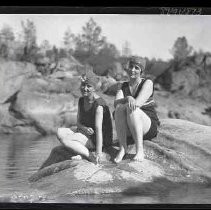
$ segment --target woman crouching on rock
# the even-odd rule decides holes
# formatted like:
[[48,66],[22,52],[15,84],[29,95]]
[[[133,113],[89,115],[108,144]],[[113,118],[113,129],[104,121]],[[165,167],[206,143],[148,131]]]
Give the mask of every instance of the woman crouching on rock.
[[[75,133],[69,128],[58,128],[57,134],[58,138],[63,145],[68,148],[72,150],[77,155],[72,157],[72,159],[80,159],[84,157],[92,162],[99,163],[102,156],[102,151],[103,147],[109,147],[112,143],[112,124],[110,112],[109,108],[103,98],[102,98],[96,94],[97,84],[98,83],[97,78],[83,74],[81,78],[81,84],[80,88],[82,96],[79,99],[78,103],[77,124],[77,129]],[[91,151],[95,150],[95,156]]]
[[125,69],[129,77],[129,82],[124,82],[121,86],[117,92],[116,97],[114,102],[115,112],[115,122],[120,149],[118,154],[114,160],[114,162],[119,163],[127,152],[127,137],[132,135],[132,139],[134,140],[136,148],[136,155],[134,156],[134,160],[139,161],[143,161],[144,159],[143,140],[150,140],[157,136],[157,128],[159,124],[159,120],[154,107],[155,103],[153,99],[153,82],[149,79],[144,78],[144,71],[146,63],[145,59],[137,56],[132,56],[128,61]]

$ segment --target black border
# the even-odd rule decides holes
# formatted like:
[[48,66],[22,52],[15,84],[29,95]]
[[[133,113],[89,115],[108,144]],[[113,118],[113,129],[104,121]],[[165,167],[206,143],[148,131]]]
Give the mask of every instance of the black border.
[[173,15],[210,15],[211,13],[211,7],[207,7],[202,4],[201,6],[184,6],[180,5],[174,6],[170,6],[166,4],[164,4],[161,6],[157,5],[157,6],[152,4],[151,6],[137,6],[133,5],[127,6],[123,5],[117,6],[81,6],[0,6],[0,14],[153,14],[164,15],[168,14]]
[[86,203],[82,204],[78,203],[71,204],[73,203],[1,203],[0,205],[0,209],[28,209],[35,210],[39,209],[52,210],[56,209],[61,210],[67,210],[65,209],[72,210],[70,209],[78,210],[99,209],[105,210],[110,209],[120,210],[121,209],[172,209],[210,209],[211,205],[209,204],[94,204]]
[[[54,5],[49,6],[48,4],[44,2],[40,3],[31,1],[24,4],[24,2],[15,4],[17,6],[8,6],[8,0],[5,4],[2,0],[0,1],[6,5],[4,6],[0,6],[0,14],[162,14],[163,8],[177,9],[177,11],[180,9],[201,9],[201,13],[196,15],[211,15],[211,7],[207,7],[208,1],[197,1],[191,0],[187,1],[183,0],[183,1],[176,0],[157,2],[151,2],[151,0],[146,1],[140,0],[142,5],[135,3],[132,1],[127,1],[107,0],[102,0],[94,3],[93,1],[89,0],[89,3],[72,0],[69,0],[65,2],[59,1],[59,4],[63,4],[63,6]],[[39,209],[83,209],[83,210],[90,209],[211,209],[211,204],[92,204],[88,203],[84,204],[76,203],[0,203],[0,209],[32,209],[30,210]],[[173,13],[172,13],[172,15],[178,15]],[[53,3],[57,3],[56,1]]]

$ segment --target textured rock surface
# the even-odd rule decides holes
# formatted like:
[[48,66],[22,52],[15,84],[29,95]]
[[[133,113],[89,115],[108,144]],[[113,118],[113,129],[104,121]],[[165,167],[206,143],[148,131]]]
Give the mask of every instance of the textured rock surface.
[[161,120],[161,125],[158,136],[151,141],[145,141],[144,147],[146,158],[143,162],[136,162],[131,160],[134,154],[135,149],[133,144],[129,146],[129,153],[120,164],[116,164],[112,162],[118,151],[118,146],[113,146],[104,151],[103,161],[100,165],[96,165],[85,160],[71,160],[72,153],[61,145],[53,149],[49,157],[41,167],[42,168],[29,179],[32,183],[31,187],[45,192],[47,196],[83,194],[90,194],[113,193],[122,192],[130,188],[136,187],[139,183],[148,183],[153,182],[153,180],[165,178],[174,182],[180,182],[184,181],[190,183],[203,182],[211,178],[211,173],[210,163],[211,157],[210,153],[211,145],[211,128],[182,120],[171,119]]
[[37,74],[35,66],[33,64],[18,62],[14,62],[10,61],[10,62],[2,60],[0,60],[1,65],[0,66],[0,90],[1,88],[0,97],[0,103],[3,103],[16,93],[18,91],[21,89],[22,85],[24,82],[24,80],[33,75],[35,75]]

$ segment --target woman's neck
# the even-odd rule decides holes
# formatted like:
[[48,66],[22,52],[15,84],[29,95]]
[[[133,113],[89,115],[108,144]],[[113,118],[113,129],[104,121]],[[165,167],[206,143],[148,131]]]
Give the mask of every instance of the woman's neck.
[[131,78],[129,83],[132,85],[137,85],[135,84],[141,83],[139,82],[143,79],[140,77],[136,77],[138,78]]
[[90,96],[85,97],[85,100],[89,103],[93,103],[97,97],[97,95],[95,94],[93,94]]

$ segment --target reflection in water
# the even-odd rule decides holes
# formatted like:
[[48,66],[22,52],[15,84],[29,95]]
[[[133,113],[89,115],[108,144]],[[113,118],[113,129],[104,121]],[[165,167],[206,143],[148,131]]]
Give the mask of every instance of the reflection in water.
[[130,188],[124,191],[123,194],[131,197],[136,196],[152,196],[156,197],[159,202],[162,203],[209,203],[211,200],[211,180],[207,179],[207,181],[205,182],[200,183],[178,182],[173,182],[165,178],[156,178],[152,181],[154,182],[140,184],[139,186]]
[[16,192],[20,192],[29,188],[28,177],[35,173],[44,161],[49,155],[50,151],[59,144],[59,143],[55,136],[51,136],[43,137],[36,134],[32,135],[32,134],[18,134],[14,135],[0,135],[0,192],[0,196],[3,194],[8,194]]
[[140,184],[139,186],[127,189],[123,193],[117,194],[87,195],[81,195],[57,197],[58,198],[40,200],[41,192],[33,192],[36,194],[32,194],[32,190],[28,182],[28,178],[40,168],[40,167],[49,156],[51,150],[60,144],[55,136],[50,136],[44,137],[26,134],[27,135],[0,135],[0,202],[30,202],[34,199],[37,202],[64,203],[103,203],[126,204],[163,203],[210,203],[211,199],[211,179],[206,183],[177,183],[161,178],[154,179],[153,182]]

